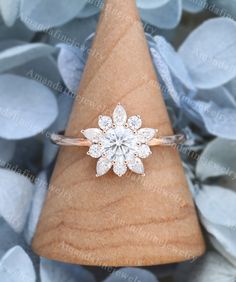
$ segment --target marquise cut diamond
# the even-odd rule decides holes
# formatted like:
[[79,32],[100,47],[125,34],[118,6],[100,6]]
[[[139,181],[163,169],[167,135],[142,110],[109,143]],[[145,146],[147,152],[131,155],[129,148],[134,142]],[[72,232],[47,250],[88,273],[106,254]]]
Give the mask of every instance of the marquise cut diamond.
[[156,130],[151,128],[144,128],[140,129],[142,122],[141,118],[138,116],[132,116],[127,121],[127,115],[125,109],[119,104],[115,109],[113,115],[113,119],[107,116],[100,116],[99,119],[98,124],[100,128],[94,128],[83,130],[82,132],[86,138],[90,140],[92,143],[88,152],[89,155],[94,158],[99,158],[97,165],[97,176],[101,176],[105,174],[113,167],[113,171],[117,176],[122,176],[127,172],[128,168],[132,171],[138,174],[144,174],[144,167],[141,159],[147,158],[152,153],[148,145],[148,141],[155,137]]

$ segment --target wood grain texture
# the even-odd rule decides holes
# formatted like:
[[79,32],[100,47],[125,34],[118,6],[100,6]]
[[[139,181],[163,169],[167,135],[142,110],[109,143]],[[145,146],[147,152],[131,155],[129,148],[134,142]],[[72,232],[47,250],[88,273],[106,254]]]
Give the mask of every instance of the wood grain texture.
[[[112,173],[100,178],[95,177],[96,160],[87,156],[85,148],[66,148],[61,148],[51,181],[48,195],[41,216],[33,242],[33,248],[39,255],[66,262],[90,265],[123,266],[133,266],[150,265],[183,261],[203,254],[205,248],[194,207],[178,153],[174,148],[157,147],[153,149],[153,155],[144,161],[146,176],[144,177],[129,173],[120,179]],[[79,95],[75,100],[66,135],[78,137],[82,128],[97,127],[97,118],[101,113],[110,114],[119,101],[124,105],[129,115],[140,114],[144,122],[143,126],[158,128],[161,135],[169,135],[173,133],[153,66],[134,0],[108,0],[101,16],[94,42],[85,70],[79,91]]]

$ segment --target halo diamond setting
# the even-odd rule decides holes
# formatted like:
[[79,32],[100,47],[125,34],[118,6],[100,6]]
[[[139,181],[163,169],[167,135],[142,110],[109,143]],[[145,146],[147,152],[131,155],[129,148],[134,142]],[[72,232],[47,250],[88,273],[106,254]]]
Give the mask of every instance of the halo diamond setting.
[[91,146],[89,148],[88,155],[98,159],[96,170],[98,176],[105,175],[112,167],[114,173],[119,176],[123,176],[129,168],[133,172],[139,174],[144,175],[144,168],[142,160],[150,156],[152,152],[151,151],[148,142],[150,141],[156,136],[157,130],[152,128],[141,128],[142,121],[139,115],[128,117],[124,107],[119,103],[114,110],[112,118],[108,116],[100,116],[98,122],[99,128],[90,128],[81,131],[84,136],[91,142]]

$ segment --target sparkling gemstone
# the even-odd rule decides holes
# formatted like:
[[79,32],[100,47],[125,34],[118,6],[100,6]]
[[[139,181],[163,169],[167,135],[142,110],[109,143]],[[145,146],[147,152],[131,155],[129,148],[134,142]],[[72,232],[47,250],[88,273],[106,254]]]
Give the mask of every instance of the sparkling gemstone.
[[138,156],[141,158],[146,158],[151,155],[151,151],[148,145],[144,144],[143,144],[139,146],[138,147]]
[[147,142],[154,138],[156,134],[156,130],[151,128],[142,128],[138,130],[138,132],[137,136],[140,142],[143,143]]
[[147,143],[150,140],[156,135],[156,129],[148,128],[139,129],[142,124],[141,118],[138,116],[132,116],[127,120],[127,115],[124,108],[119,104],[115,109],[113,115],[113,120],[107,116],[100,116],[98,123],[101,129],[93,128],[84,130],[83,133],[88,140],[92,141],[88,154],[94,158],[99,158],[97,165],[97,176],[101,176],[107,173],[113,165],[113,171],[116,175],[121,176],[125,174],[128,168],[132,171],[138,174],[144,174],[144,167],[140,158],[146,158],[152,153]]
[[82,133],[87,139],[93,142],[99,142],[99,141],[102,137],[103,136],[103,132],[100,129],[96,128],[92,128],[84,130],[83,129]]
[[128,119],[128,124],[131,129],[136,130],[140,128],[142,124],[142,121],[140,117],[138,116],[133,116]]
[[123,157],[119,157],[121,158],[116,158],[115,162],[113,166],[113,169],[114,173],[118,175],[119,176],[123,176],[127,171],[127,164],[126,166],[125,161]]
[[128,164],[127,164],[129,169],[134,172],[138,174],[144,174],[144,167],[142,161],[138,158],[137,157],[133,159],[128,162]]
[[125,159],[125,156],[136,149],[138,141],[135,133],[130,129],[123,126],[117,126],[116,128],[112,128],[107,131],[104,135],[104,137],[101,141],[101,143],[104,148],[104,152],[107,157],[112,161],[121,156]]
[[98,124],[101,129],[103,130],[107,130],[112,127],[112,119],[108,116],[101,116],[99,119],[99,120]]
[[120,105],[118,105],[115,109],[113,115],[113,120],[116,125],[123,125],[125,124],[127,119],[127,115],[125,109]]
[[88,153],[91,157],[96,158],[102,157],[101,156],[103,152],[103,149],[100,145],[96,144],[92,144],[94,145],[91,145],[89,150]]
[[112,166],[112,162],[110,161],[106,158],[101,157],[98,161],[97,164],[96,170],[97,174],[97,176],[101,176],[105,174],[110,170]]

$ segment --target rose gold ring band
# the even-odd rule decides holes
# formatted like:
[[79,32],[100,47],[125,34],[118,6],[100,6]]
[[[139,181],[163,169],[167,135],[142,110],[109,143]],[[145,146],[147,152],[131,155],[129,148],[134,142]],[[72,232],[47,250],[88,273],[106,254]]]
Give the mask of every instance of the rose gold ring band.
[[[53,133],[51,136],[51,141],[55,144],[63,146],[74,146],[85,147],[89,147],[93,144],[92,143],[91,141],[85,138],[66,137],[66,136]],[[185,135],[181,134],[177,134],[177,135],[161,137],[159,138],[154,138],[148,142],[149,147],[150,146],[171,146],[175,145],[182,144],[186,141]]]

